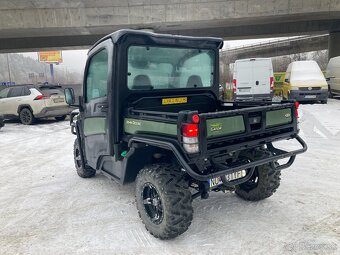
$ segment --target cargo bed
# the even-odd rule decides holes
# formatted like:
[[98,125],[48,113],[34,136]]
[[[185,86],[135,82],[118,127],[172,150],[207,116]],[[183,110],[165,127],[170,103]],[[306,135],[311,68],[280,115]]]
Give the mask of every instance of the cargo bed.
[[[256,166],[268,163],[273,165],[278,160],[285,158],[290,158],[285,165],[275,164],[275,168],[278,170],[288,167],[294,162],[296,155],[302,153],[308,149],[304,142],[298,135],[296,112],[296,105],[292,102],[286,102],[286,103],[257,106],[245,107],[234,110],[225,110],[213,112],[199,113],[196,111],[185,110],[178,113],[128,109],[126,117],[124,121],[124,129],[126,136],[126,140],[130,143],[137,141],[152,145],[154,137],[157,141],[157,145],[162,144],[163,148],[173,151],[179,161],[184,167],[187,172],[194,178],[202,181],[244,169],[250,169],[249,174],[253,171]],[[199,116],[199,144],[200,152],[193,154],[188,154],[183,151],[181,129],[182,123],[187,123],[194,114]],[[236,161],[231,163],[233,155],[245,150],[264,147],[265,146],[271,151],[271,155],[256,161],[250,162],[246,162]],[[279,140],[287,140],[289,139],[296,139],[300,144],[302,148],[294,151],[286,151],[275,148],[272,143]],[[161,134],[164,139],[159,139]]]

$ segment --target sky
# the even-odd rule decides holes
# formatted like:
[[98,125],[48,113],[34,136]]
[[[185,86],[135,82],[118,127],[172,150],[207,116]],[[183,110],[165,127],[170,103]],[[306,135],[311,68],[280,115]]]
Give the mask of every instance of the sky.
[[[69,71],[80,72],[82,73],[84,69],[87,57],[87,48],[86,50],[82,49],[83,50],[63,50],[62,53],[63,62],[59,64],[60,67],[65,68]],[[37,52],[29,52],[25,53],[19,53],[21,54],[32,58],[36,60],[38,60],[38,56]]]
[[[86,50],[82,49],[83,50],[63,50],[62,52],[63,62],[59,64],[60,67],[65,68],[69,71],[80,72],[78,73],[83,73],[87,57],[87,48]],[[255,44],[263,42],[270,40],[276,39],[278,38],[267,38],[265,39],[255,39],[241,40],[225,41],[224,48],[231,48],[238,47],[251,44]],[[27,53],[21,53],[22,55],[31,57],[32,58],[37,60],[38,58],[37,52],[31,52]],[[279,38],[282,39],[286,39],[284,38]]]

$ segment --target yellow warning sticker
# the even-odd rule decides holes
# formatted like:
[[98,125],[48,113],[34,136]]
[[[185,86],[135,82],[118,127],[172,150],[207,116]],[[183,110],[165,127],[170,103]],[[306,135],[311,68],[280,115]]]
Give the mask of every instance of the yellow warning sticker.
[[187,97],[179,97],[177,98],[163,98],[162,101],[162,105],[176,104],[180,104],[187,103],[188,99]]

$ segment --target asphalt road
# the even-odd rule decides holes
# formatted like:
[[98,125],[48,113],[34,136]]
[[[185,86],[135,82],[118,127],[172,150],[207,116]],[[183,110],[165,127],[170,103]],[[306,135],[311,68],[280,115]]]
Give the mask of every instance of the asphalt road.
[[[300,119],[301,135],[306,141],[309,147],[308,152],[299,156],[292,167],[283,171],[281,186],[271,198],[258,202],[245,202],[232,193],[212,193],[208,200],[194,200],[194,219],[188,231],[174,240],[162,241],[154,238],[146,231],[137,214],[134,195],[134,184],[122,187],[101,175],[97,175],[91,179],[82,179],[77,176],[74,166],[72,153],[74,137],[70,132],[68,122],[45,121],[35,126],[24,126],[17,123],[8,123],[0,132],[0,254],[169,254],[340,254],[340,100],[330,100],[328,105],[302,105]],[[282,146],[292,147],[291,143],[283,143]]]

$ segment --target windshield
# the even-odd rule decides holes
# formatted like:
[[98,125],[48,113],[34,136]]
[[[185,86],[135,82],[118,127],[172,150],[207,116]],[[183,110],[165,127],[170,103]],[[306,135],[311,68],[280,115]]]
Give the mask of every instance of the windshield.
[[295,62],[292,68],[291,75],[291,81],[296,81],[315,80],[325,80],[324,76],[316,62],[306,61],[301,61],[299,62]]
[[147,90],[150,89],[164,89],[187,88],[209,87],[213,85],[214,69],[214,51],[212,50],[173,48],[159,47],[137,46],[130,46],[128,52],[128,85],[129,89]]

